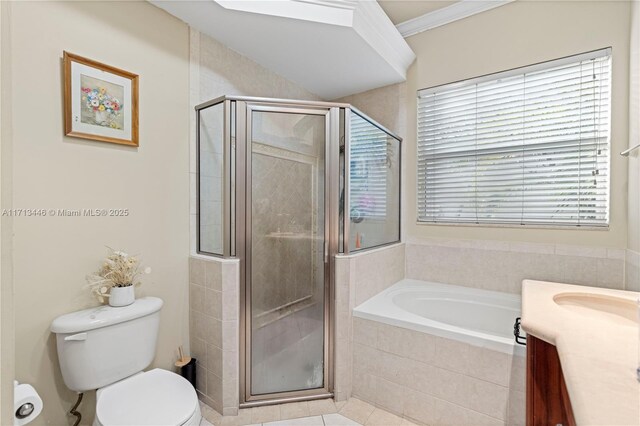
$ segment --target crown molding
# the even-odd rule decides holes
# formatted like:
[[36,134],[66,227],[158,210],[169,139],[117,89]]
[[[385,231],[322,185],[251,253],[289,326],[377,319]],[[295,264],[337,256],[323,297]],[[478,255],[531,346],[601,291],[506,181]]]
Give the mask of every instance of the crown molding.
[[386,62],[401,76],[402,81],[406,81],[406,72],[415,59],[416,55],[393,24],[377,1],[359,1],[355,9],[353,29],[358,32],[371,48],[378,52],[381,57],[385,58]]
[[406,38],[422,32],[462,19],[511,3],[516,0],[462,0],[451,5],[434,11],[401,23],[396,26],[401,35]]

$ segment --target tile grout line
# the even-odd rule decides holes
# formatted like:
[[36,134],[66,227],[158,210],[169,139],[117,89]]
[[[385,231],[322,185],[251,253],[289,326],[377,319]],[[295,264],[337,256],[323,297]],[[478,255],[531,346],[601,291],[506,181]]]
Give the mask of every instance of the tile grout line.
[[[382,352],[402,358],[421,363],[430,367],[438,369],[459,375],[470,378],[501,387],[505,388],[510,389],[510,386],[507,386],[484,379],[480,378],[447,368],[438,366],[433,364],[426,363],[426,362],[407,357],[404,357],[395,353],[386,351],[378,348],[374,346],[370,346],[359,342],[354,342],[362,345],[376,350]],[[398,383],[380,376],[375,377],[380,377],[386,380],[399,385],[404,386]],[[515,356],[520,356],[518,355],[512,355]]]
[[[449,401],[440,397],[420,391],[417,391],[413,389],[409,388],[409,390],[423,394],[433,398],[458,407],[481,415],[502,422],[506,422],[508,419],[501,419],[489,414],[483,413],[472,408],[466,407],[455,402]],[[368,401],[356,396],[356,398],[373,406],[376,408],[380,408],[375,404],[369,402]],[[403,413],[403,415],[397,417],[405,418]],[[384,411],[389,412],[382,408],[381,408]]]

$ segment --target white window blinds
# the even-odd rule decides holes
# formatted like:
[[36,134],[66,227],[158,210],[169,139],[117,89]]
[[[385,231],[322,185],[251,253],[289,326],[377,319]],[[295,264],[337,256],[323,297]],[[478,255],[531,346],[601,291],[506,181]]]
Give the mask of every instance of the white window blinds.
[[576,226],[608,226],[609,184],[610,48],[594,52],[466,81],[418,91],[418,220],[424,222],[482,223]]
[[354,112],[352,112],[350,123],[350,208],[352,219],[365,218],[375,218],[384,219],[387,215],[387,197],[388,141],[389,135]]

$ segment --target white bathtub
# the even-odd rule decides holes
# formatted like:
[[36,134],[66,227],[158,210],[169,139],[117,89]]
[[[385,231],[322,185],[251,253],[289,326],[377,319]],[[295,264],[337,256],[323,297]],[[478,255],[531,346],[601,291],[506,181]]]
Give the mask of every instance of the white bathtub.
[[518,295],[458,286],[406,279],[397,283],[355,308],[353,316],[460,341],[477,346],[512,354],[525,355],[524,347],[515,343],[513,333],[514,320],[520,316],[521,299]]

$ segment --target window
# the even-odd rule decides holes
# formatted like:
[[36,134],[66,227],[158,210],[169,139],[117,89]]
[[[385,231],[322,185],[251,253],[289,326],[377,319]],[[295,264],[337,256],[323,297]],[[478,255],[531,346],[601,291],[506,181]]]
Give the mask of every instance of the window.
[[423,222],[574,226],[608,226],[610,141],[610,48],[474,79],[418,91],[418,221]]

